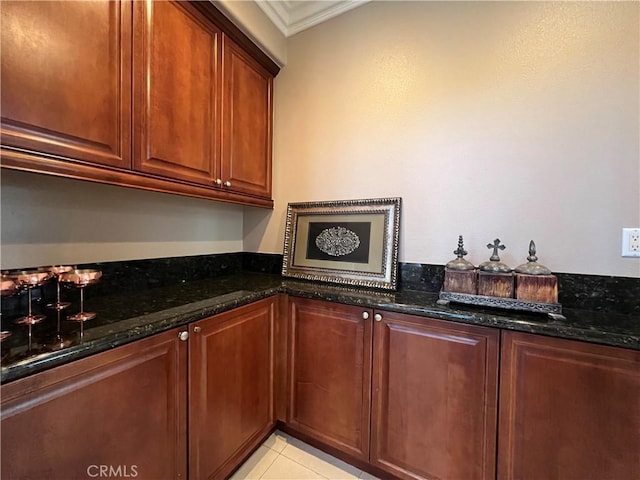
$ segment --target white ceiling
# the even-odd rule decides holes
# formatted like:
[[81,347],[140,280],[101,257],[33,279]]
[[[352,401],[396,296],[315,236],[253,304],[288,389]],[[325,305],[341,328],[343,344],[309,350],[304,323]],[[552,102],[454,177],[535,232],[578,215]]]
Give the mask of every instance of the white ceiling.
[[359,6],[370,0],[254,0],[256,3],[283,34],[288,37]]

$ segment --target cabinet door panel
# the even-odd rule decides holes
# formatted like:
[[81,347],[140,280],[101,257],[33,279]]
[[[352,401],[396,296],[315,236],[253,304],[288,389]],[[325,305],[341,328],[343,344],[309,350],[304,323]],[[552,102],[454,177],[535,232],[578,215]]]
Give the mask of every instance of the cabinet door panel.
[[272,76],[262,67],[229,39],[224,37],[224,77],[223,120],[222,181],[229,181],[231,190],[271,198],[272,95]]
[[2,391],[1,429],[2,439],[2,478],[53,479],[85,479],[98,474],[101,464],[118,468],[121,476],[134,476],[141,479],[172,478],[186,478],[186,343],[178,340],[177,329],[4,385]]
[[134,95],[136,117],[134,145],[134,164],[136,169],[143,172],[210,185],[217,176],[216,163],[218,158],[219,118],[220,32],[189,5],[175,2],[148,1],[135,3],[134,21],[136,36],[134,42]]
[[274,338],[276,298],[270,298],[196,323],[192,328],[189,357],[190,441],[189,447],[190,473],[194,478],[225,478],[235,467],[238,461],[266,435],[275,423],[274,394]]
[[512,332],[503,332],[499,461],[499,479],[542,478],[550,480],[625,479],[640,478],[640,352],[580,342]]
[[43,153],[117,167],[131,168],[130,142],[131,114],[130,102],[131,74],[131,3],[107,1],[75,2],[60,1],[3,1],[1,11],[2,27],[1,84],[2,144]]
[[369,452],[371,365],[371,320],[364,320],[362,314],[365,309],[306,299],[292,298],[290,302],[289,319],[289,397],[288,424],[298,430],[355,457],[367,460]]
[[498,331],[389,312],[376,312],[382,315],[382,321],[374,322],[374,363],[373,424],[371,463],[402,478],[431,479],[489,479],[495,476],[497,392]]

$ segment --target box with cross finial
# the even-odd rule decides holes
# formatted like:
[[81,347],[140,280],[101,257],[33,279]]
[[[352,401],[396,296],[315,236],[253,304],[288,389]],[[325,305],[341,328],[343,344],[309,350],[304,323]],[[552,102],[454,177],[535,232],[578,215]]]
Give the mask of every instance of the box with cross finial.
[[514,298],[514,277],[510,267],[500,261],[498,250],[503,250],[507,247],[501,243],[500,239],[495,239],[493,243],[487,244],[487,248],[494,250],[489,261],[484,262],[479,265],[478,284],[478,294],[486,296],[505,298]]

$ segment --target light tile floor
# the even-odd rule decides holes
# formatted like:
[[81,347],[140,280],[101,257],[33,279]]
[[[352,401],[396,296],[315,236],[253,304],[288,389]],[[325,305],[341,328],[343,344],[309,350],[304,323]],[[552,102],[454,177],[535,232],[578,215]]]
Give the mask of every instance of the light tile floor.
[[235,473],[230,480],[249,480],[253,479],[278,480],[292,480],[321,479],[340,480],[355,479],[378,480],[377,478],[282,432],[276,431],[269,437]]

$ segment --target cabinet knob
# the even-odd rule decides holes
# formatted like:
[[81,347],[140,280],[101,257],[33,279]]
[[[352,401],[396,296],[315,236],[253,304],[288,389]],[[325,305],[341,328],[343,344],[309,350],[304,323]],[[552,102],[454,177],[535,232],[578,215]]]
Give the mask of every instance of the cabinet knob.
[[222,180],[219,178],[217,178],[214,180],[214,184],[218,186],[221,186],[222,184]]
[[199,326],[194,326],[193,330],[195,334],[196,333],[199,333],[201,331],[201,327]]
[[227,181],[224,182],[224,186],[227,187],[231,187],[231,182],[227,180]]
[[188,331],[182,331],[178,334],[178,338],[182,341],[186,341],[189,337],[189,335]]
[[369,312],[365,311],[362,314],[362,318],[365,320],[367,320],[370,316]]
[[381,314],[377,313],[374,316],[374,320],[378,322],[382,320],[383,318]]

